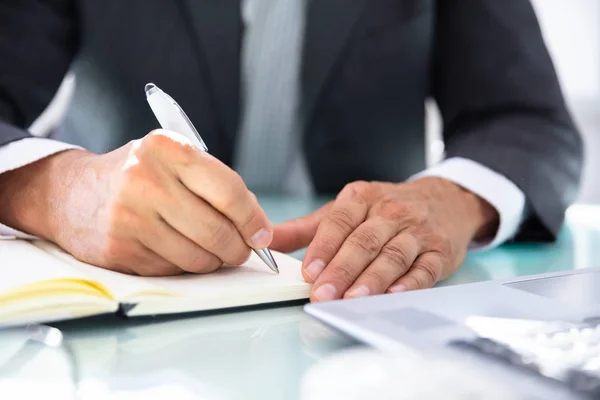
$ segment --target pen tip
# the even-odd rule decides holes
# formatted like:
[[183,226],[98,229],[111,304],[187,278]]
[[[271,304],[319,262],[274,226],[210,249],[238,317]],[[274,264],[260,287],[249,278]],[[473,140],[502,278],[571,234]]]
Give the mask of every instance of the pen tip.
[[151,83],[149,83],[145,85],[145,91],[146,95],[149,95],[157,91],[158,89],[158,88],[155,84]]
[[269,249],[266,249],[267,252],[269,256],[273,270],[278,274],[280,273],[278,265]]
[[278,275],[279,273],[279,269],[277,263],[273,257],[269,249],[267,248],[266,248],[262,250],[254,250],[255,252],[261,259],[272,271],[277,273]]

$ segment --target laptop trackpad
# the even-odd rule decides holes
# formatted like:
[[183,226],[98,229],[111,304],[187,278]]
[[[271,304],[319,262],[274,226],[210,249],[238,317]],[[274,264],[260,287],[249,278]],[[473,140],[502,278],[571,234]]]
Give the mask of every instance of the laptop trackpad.
[[587,273],[576,274],[545,278],[541,278],[504,284],[504,286],[512,288],[567,303],[582,305],[600,304],[600,271],[591,271]]

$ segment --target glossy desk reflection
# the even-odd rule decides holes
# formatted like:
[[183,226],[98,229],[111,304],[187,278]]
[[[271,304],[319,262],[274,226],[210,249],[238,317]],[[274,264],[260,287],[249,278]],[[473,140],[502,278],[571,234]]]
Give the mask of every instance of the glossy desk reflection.
[[[220,314],[201,314],[178,318],[170,317],[123,320],[111,316],[58,324],[72,353],[75,365],[69,365],[68,357],[57,355],[55,350],[35,347],[22,355],[0,358],[0,364],[10,358],[11,366],[0,370],[0,393],[8,388],[25,390],[38,383],[47,395],[73,393],[79,387],[81,397],[114,399],[129,398],[168,397],[183,399],[207,398],[216,399],[296,399],[302,376],[316,361],[339,350],[358,345],[317,323],[304,314],[300,305]],[[600,228],[600,207],[575,206],[569,211],[567,225],[557,244],[541,245],[510,245],[490,252],[470,255],[458,273],[441,284],[446,285],[600,265]],[[319,201],[262,199],[261,202],[274,222],[301,215],[324,203]],[[19,344],[20,331],[0,332],[0,349],[5,353]],[[70,374],[70,368],[76,368],[76,374]]]

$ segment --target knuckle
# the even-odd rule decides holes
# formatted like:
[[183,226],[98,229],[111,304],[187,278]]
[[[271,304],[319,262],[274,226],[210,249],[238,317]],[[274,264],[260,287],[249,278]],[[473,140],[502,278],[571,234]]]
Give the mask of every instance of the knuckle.
[[192,142],[183,135],[178,133],[157,129],[152,131],[144,137],[139,145],[139,152],[140,156],[153,155],[157,153],[162,154],[176,154],[178,162],[186,163],[190,156],[195,155],[196,150]]
[[242,218],[241,222],[240,223],[240,228],[244,229],[242,228],[250,227],[256,223],[254,222],[258,220],[258,218],[259,214],[256,207],[254,206],[250,207],[246,213]]
[[235,230],[230,224],[226,223],[220,223],[209,229],[210,231],[209,241],[208,245],[210,249],[220,250],[229,248],[235,236]]
[[411,217],[411,221],[413,225],[422,226],[426,225],[429,221],[429,217],[430,215],[428,211],[420,208],[414,210],[410,213]]
[[258,200],[257,196],[253,193],[254,192],[248,191],[248,193],[252,202],[256,204],[258,204]]
[[343,232],[351,232],[354,228],[354,224],[353,217],[350,211],[346,209],[342,208],[337,208],[330,211],[328,219],[338,228]]
[[153,130],[141,139],[140,138],[140,143],[139,150],[143,153],[147,151],[152,151],[158,149],[164,148],[170,145],[171,140],[168,135],[166,135],[164,131],[157,129]]
[[400,220],[405,218],[412,213],[411,212],[410,207],[401,201],[394,199],[384,199],[380,204],[379,211],[380,215],[384,218],[390,220]]
[[338,250],[338,246],[332,237],[324,235],[318,242],[318,253],[323,254],[329,256],[323,258],[332,258],[336,254]]
[[348,244],[352,247],[356,249],[362,250],[368,253],[378,253],[381,248],[382,243],[375,231],[369,228],[356,230],[348,239]]
[[431,235],[430,243],[431,241],[431,247],[443,256],[449,258],[453,257],[453,248],[452,243],[450,239],[447,235],[440,233],[435,233]]
[[221,200],[221,205],[222,209],[235,209],[242,200],[248,198],[248,191],[241,177],[236,173],[231,173],[230,176],[226,178],[225,187],[226,188],[223,192],[223,196]]
[[155,148],[162,148],[173,145],[184,145],[189,142],[186,137],[178,133],[161,129],[155,129],[146,135],[142,140],[142,145]]
[[361,201],[365,201],[371,197],[374,191],[374,187],[371,183],[364,181],[358,181],[350,183],[343,189],[347,192],[355,199]]
[[386,287],[390,285],[383,273],[379,271],[369,271],[367,270],[364,274],[364,278],[366,278],[370,281],[375,283],[376,286],[383,289],[384,290],[388,288]]
[[420,279],[414,276],[405,276],[403,279],[407,281],[407,286],[415,290],[423,289],[427,288],[427,284]]
[[441,277],[441,276],[445,271],[445,269],[453,264],[452,259],[453,261],[454,256],[446,253],[439,253],[438,251],[438,271],[439,269],[438,277],[438,281]]
[[407,249],[403,247],[396,244],[388,244],[381,250],[381,255],[392,264],[398,266],[402,269],[405,270],[409,268],[412,261],[409,257]]
[[452,244],[450,240],[447,236],[444,236],[440,241],[438,247],[439,245],[439,250],[442,255],[448,258],[453,258],[454,256],[454,252]]
[[333,280],[341,282],[346,286],[350,286],[354,281],[356,277],[354,275],[349,268],[346,263],[342,263],[332,268],[332,274]]
[[432,286],[434,284],[439,280],[440,272],[438,266],[433,264],[434,263],[422,261],[415,265],[414,268],[422,271],[425,275],[429,284],[428,286]]
[[145,138],[140,138],[142,139],[131,140],[125,147],[128,153],[128,158],[132,156],[133,156],[137,159],[140,159],[145,154],[145,150],[149,147],[145,144]]

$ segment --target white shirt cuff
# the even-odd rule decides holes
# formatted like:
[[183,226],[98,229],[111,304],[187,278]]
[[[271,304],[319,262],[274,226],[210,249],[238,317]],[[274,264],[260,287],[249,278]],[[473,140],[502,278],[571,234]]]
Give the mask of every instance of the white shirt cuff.
[[[25,138],[0,147],[0,174],[9,171],[22,167],[49,156],[65,150],[74,149],[79,149],[80,147],[61,142],[43,138]],[[0,240],[5,239],[13,239],[17,238],[24,239],[34,239],[35,237],[19,231],[0,223]]]
[[441,162],[412,177],[411,180],[427,176],[441,177],[449,180],[472,192],[487,201],[497,210],[500,219],[498,229],[494,238],[487,243],[477,242],[471,243],[470,250],[486,250],[496,247],[515,236],[523,220],[526,200],[524,193],[511,181],[502,175],[472,160],[456,157]]

